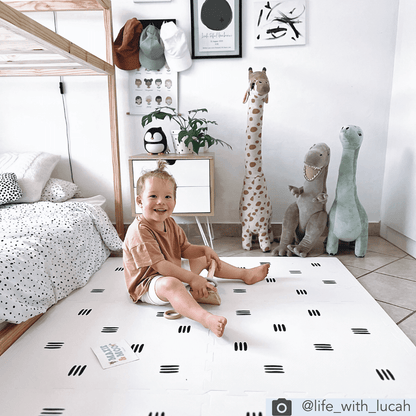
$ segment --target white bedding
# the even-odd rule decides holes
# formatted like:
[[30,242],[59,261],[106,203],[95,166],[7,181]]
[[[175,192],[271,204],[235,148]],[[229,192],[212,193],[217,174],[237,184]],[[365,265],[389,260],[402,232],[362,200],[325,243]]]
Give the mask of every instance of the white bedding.
[[108,217],[100,206],[83,202],[76,202],[72,200],[63,203],[39,202],[28,204],[8,204],[0,207],[0,322],[20,323],[45,311],[59,300],[67,296],[74,290],[85,285],[89,279],[101,266],[108,257],[111,251],[121,250],[122,243]]

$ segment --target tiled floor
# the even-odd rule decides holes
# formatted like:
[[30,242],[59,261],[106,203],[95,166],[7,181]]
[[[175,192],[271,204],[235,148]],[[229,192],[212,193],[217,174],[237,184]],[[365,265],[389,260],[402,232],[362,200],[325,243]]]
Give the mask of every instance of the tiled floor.
[[[412,257],[392,244],[380,237],[370,236],[367,253],[363,259],[355,257],[353,249],[346,244],[340,244],[340,249],[337,255],[339,259],[378,302],[394,321],[416,346],[416,259]],[[223,237],[214,239],[214,249],[221,256],[253,256],[258,257],[263,256],[268,257],[271,253],[262,253],[258,245],[254,244],[251,251],[242,250],[240,237]],[[322,238],[322,243],[316,246],[310,254],[312,256],[328,256],[325,252]],[[190,242],[197,244],[203,244],[198,236],[190,236]],[[278,245],[274,242],[273,248]]]

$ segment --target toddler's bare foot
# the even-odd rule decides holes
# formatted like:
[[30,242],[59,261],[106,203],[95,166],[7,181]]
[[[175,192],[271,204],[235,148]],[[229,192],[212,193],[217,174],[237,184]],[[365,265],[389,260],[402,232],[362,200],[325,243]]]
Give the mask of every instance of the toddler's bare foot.
[[258,282],[264,279],[267,275],[269,270],[270,265],[271,264],[267,263],[250,269],[247,269],[245,274],[242,280],[247,284],[250,285]]
[[222,337],[225,327],[227,323],[227,319],[224,317],[210,314],[210,315],[207,319],[206,324],[206,328],[210,329],[217,337]]

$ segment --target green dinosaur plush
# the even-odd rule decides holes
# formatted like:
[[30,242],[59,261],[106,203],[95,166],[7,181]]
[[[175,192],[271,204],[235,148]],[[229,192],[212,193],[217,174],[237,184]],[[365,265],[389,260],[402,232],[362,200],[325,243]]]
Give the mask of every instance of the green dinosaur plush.
[[343,148],[336,191],[335,199],[329,213],[329,228],[326,246],[327,253],[334,256],[338,251],[339,240],[350,242],[355,241],[355,255],[358,257],[364,257],[366,253],[368,240],[368,218],[366,213],[358,198],[356,183],[356,175],[358,154],[363,140],[363,133],[360,127],[352,125],[342,127],[339,137]]
[[289,186],[289,190],[297,198],[296,202],[292,203],[285,212],[279,246],[272,251],[272,255],[287,256],[291,256],[294,254],[301,257],[306,257],[309,252],[314,246],[326,228],[327,220],[326,204],[328,195],[327,196],[326,182],[330,157],[330,148],[324,143],[319,143],[312,146],[305,156],[304,163],[304,175],[305,179],[304,186],[300,188]]

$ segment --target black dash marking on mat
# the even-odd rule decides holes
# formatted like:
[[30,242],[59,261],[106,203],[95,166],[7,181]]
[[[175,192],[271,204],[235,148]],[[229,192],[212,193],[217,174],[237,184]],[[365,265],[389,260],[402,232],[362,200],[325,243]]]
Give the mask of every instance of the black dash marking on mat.
[[161,365],[160,368],[160,373],[166,374],[169,373],[178,373],[179,371],[179,365]]
[[296,290],[296,293],[299,295],[307,295],[307,291],[305,290]]
[[235,342],[234,345],[234,350],[237,351],[246,351],[248,350],[248,346],[247,342]]
[[118,331],[119,327],[103,327],[102,331],[100,332],[105,333],[116,333]]
[[268,264],[271,265],[271,263],[269,262],[260,262],[260,265]]
[[316,350],[319,351],[333,351],[333,349],[331,344],[314,344]]
[[334,280],[323,280],[322,282],[325,284],[336,284],[338,283]]
[[191,325],[186,326],[184,325],[180,325],[178,329],[178,333],[189,333],[191,329]]
[[251,314],[250,310],[237,310],[236,313],[237,316],[251,315]]
[[362,335],[371,334],[368,330],[367,328],[351,328],[352,332],[355,334]]
[[246,293],[246,289],[242,289],[236,288],[238,289],[233,289],[233,293]]
[[92,310],[93,309],[81,309],[78,314],[78,316],[86,316],[90,314]]
[[284,370],[282,365],[264,365],[265,374],[266,373],[280,373],[278,374],[284,373]]
[[300,270],[289,270],[290,274],[302,274],[302,271]]
[[61,349],[64,344],[64,342],[48,342],[44,349],[48,349],[52,350],[57,349]]
[[145,344],[133,344],[131,345],[131,349],[132,349],[134,353],[141,353],[143,351],[144,345]]
[[312,263],[310,264],[314,267],[321,267],[321,264],[319,263]]
[[276,281],[276,279],[274,278],[268,278],[268,276],[265,280],[267,281],[265,282],[271,283],[275,283]]
[[380,370],[376,369],[377,374],[378,374],[382,381],[386,380],[391,381],[395,381],[395,379],[393,375],[390,371],[391,370],[385,369],[387,370],[382,369]]
[[104,289],[93,289],[92,288],[91,293],[102,293],[106,290]]
[[116,272],[120,272],[124,271],[124,267],[116,267],[115,270]]
[[161,312],[157,312],[156,317],[164,317],[164,312],[163,311]]
[[65,408],[43,408],[41,413],[39,414],[42,415],[62,415],[65,410]]
[[319,311],[320,310],[308,310],[308,312],[311,317],[314,316],[321,316],[321,315]]
[[68,376],[81,376],[84,372],[87,367],[87,365],[82,365],[84,366],[78,365],[74,365],[71,369],[68,374]]
[[286,332],[286,326],[283,324],[274,324],[273,327],[275,332]]

